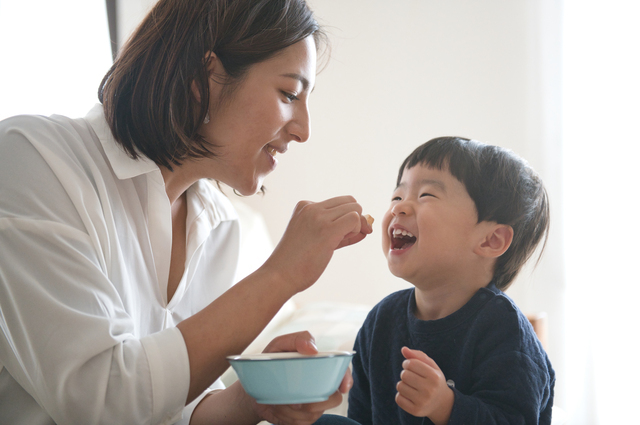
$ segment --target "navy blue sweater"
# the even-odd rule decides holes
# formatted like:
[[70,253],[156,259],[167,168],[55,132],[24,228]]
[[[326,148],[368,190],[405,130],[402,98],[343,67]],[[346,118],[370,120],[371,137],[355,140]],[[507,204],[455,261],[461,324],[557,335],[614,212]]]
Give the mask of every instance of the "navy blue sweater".
[[510,299],[493,285],[479,290],[465,306],[447,317],[432,321],[421,321],[416,318],[414,289],[399,291],[387,297],[372,309],[358,334],[354,349],[357,353],[353,360],[354,385],[349,394],[349,417],[363,424],[389,425],[432,424],[429,419],[411,416],[395,403],[396,385],[399,380],[404,358],[401,352],[403,346],[423,351],[437,363],[448,381],[453,379],[455,399],[449,425],[468,424],[550,424],[555,375],[548,358],[527,319]]

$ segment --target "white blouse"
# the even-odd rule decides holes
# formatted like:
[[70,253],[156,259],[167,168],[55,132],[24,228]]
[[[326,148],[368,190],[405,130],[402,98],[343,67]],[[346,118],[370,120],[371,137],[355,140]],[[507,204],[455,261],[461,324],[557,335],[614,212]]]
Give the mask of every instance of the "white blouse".
[[[95,106],[85,118],[18,116],[0,122],[0,424],[124,424],[187,423],[198,399],[185,408],[190,376],[186,345],[176,324],[204,308],[233,284],[238,260],[240,232],[237,214],[228,199],[210,181],[200,181],[187,190],[187,254],[184,275],[171,301],[166,301],[172,233],[170,205],[159,168],[149,159],[132,160],[115,142],[105,120],[102,105]],[[218,381],[212,388],[223,388]]]

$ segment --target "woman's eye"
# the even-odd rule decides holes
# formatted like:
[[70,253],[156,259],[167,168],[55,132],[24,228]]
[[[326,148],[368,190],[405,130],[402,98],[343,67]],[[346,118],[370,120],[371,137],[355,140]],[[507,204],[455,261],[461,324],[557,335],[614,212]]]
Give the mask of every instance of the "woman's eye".
[[282,93],[289,102],[292,102],[296,100],[299,100],[297,96],[295,94],[284,91],[282,91]]

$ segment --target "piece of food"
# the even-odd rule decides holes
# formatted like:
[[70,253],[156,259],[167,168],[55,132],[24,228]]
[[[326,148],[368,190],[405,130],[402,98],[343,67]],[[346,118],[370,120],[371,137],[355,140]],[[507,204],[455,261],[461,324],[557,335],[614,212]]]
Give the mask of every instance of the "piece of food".
[[371,215],[367,214],[366,213],[363,217],[366,219],[367,223],[371,226],[373,224],[374,220],[374,219]]

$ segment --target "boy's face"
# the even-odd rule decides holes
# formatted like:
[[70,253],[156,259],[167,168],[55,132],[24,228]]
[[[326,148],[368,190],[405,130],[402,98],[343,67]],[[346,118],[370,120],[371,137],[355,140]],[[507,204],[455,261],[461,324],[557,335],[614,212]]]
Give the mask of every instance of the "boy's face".
[[484,227],[478,224],[476,208],[464,185],[449,173],[448,169],[440,170],[418,165],[405,170],[400,184],[393,193],[390,207],[384,216],[382,224],[383,236],[383,248],[391,273],[419,287],[431,283],[447,283],[452,279],[464,276],[463,270],[476,259],[473,251],[482,237]]

